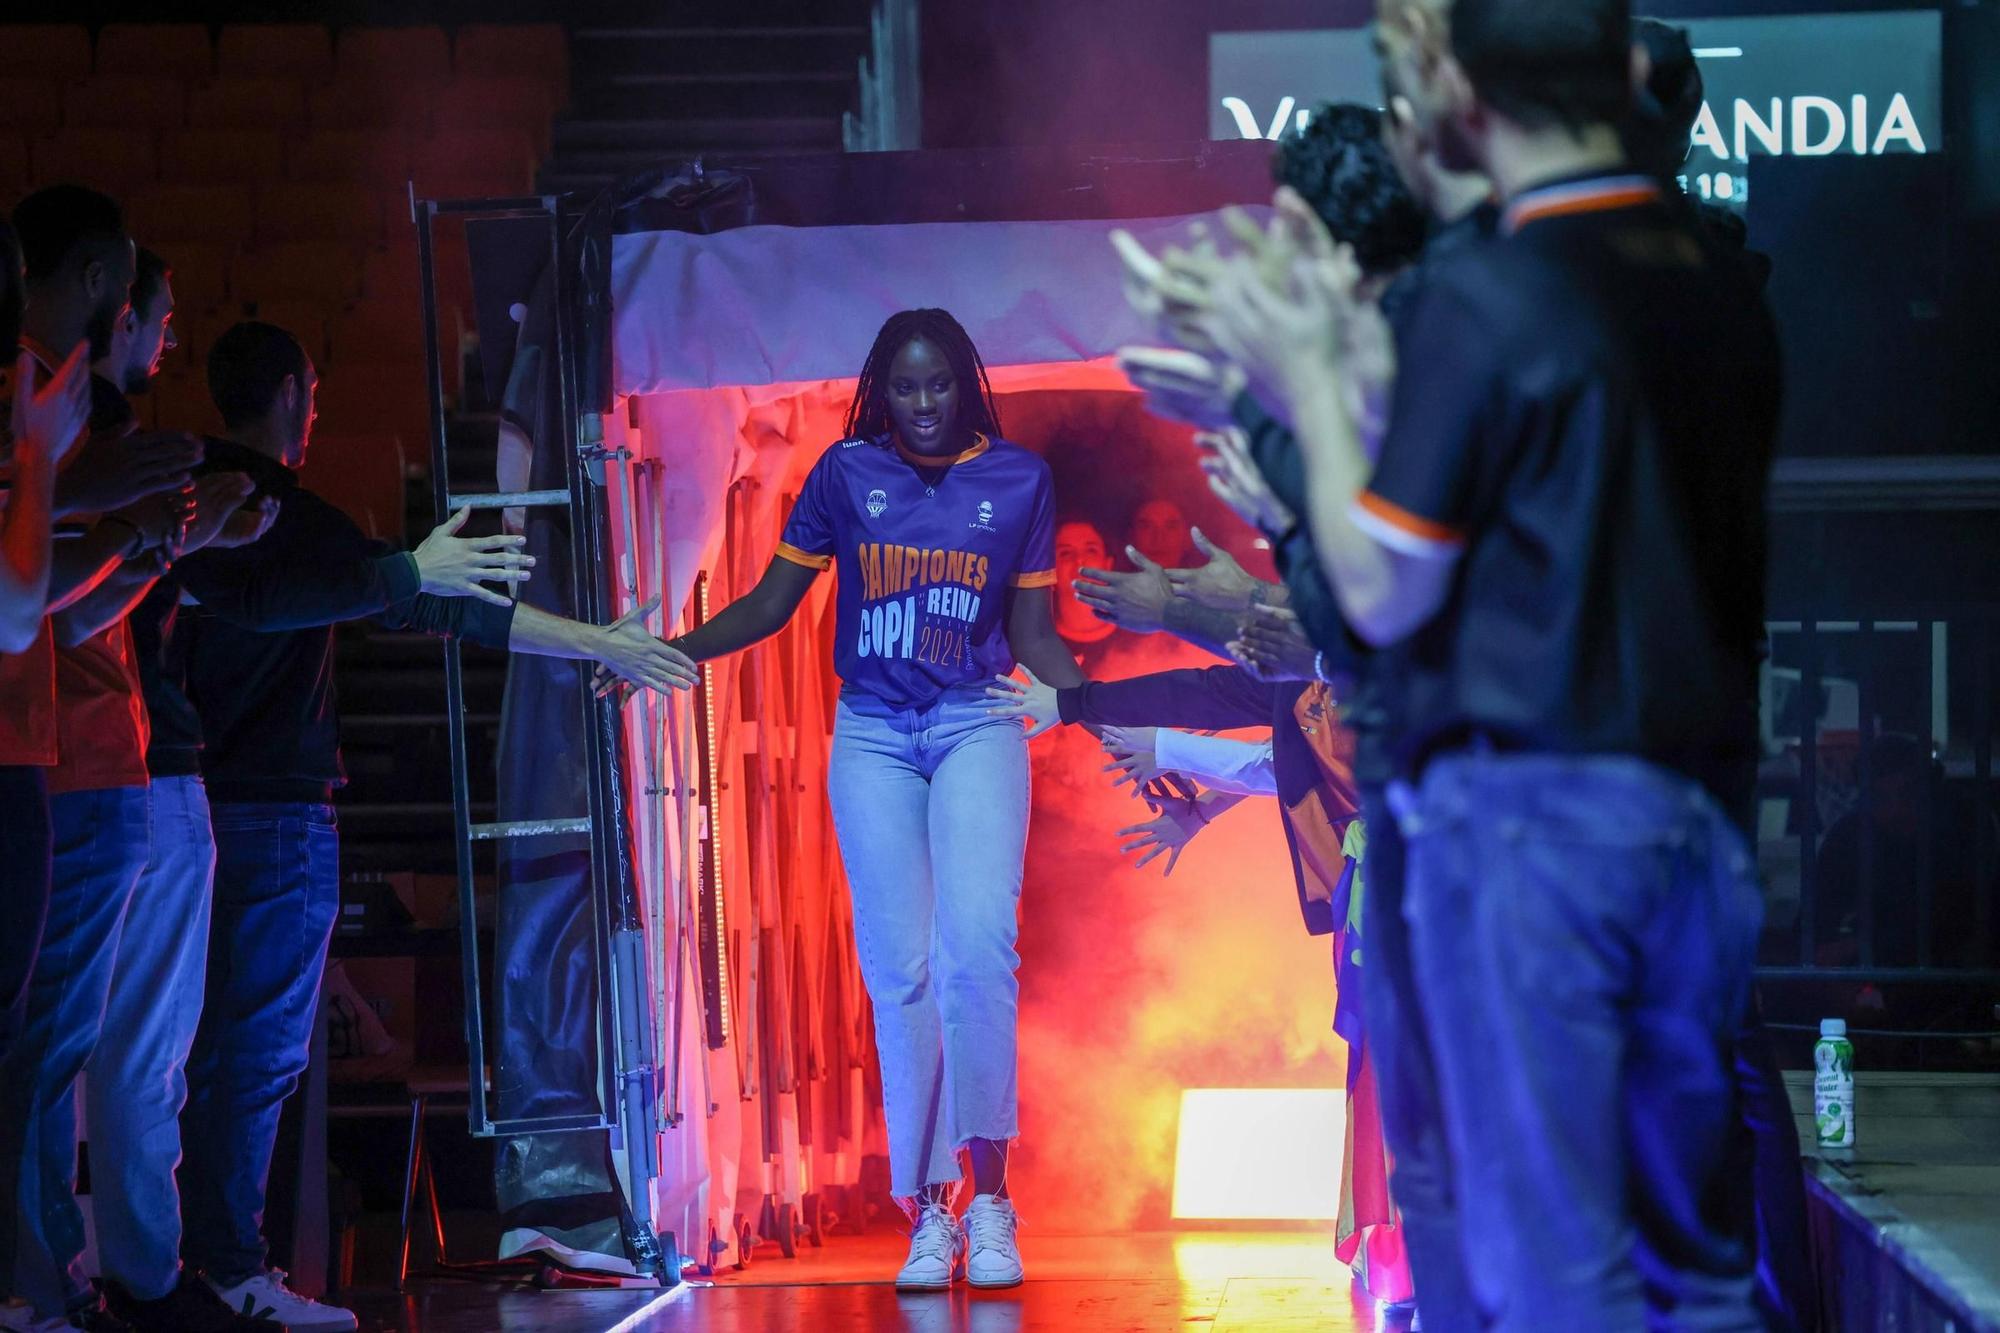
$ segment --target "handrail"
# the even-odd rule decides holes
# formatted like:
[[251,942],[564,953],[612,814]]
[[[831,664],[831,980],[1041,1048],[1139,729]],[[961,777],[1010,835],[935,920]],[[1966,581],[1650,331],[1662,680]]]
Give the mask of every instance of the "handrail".
[[877,0],[870,14],[870,50],[859,59],[858,110],[843,114],[843,147],[850,152],[917,150],[921,145],[921,80],[917,0]]

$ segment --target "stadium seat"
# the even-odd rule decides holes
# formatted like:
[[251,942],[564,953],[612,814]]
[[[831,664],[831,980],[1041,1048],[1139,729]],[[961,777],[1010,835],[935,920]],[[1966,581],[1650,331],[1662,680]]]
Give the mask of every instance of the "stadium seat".
[[342,30],[335,45],[336,77],[379,81],[390,79],[437,84],[450,79],[452,69],[450,41],[442,28],[432,25],[401,27],[359,27]]
[[181,79],[169,76],[130,74],[99,74],[90,80],[66,86],[61,94],[63,124],[72,128],[108,128],[149,127],[156,130],[180,129],[186,124],[187,86]]
[[397,361],[350,361],[329,369],[321,378],[317,403],[321,428],[330,434],[394,433],[407,442],[414,441],[419,457],[428,457],[431,440],[429,398],[424,362],[420,358]]
[[92,52],[89,28],[81,24],[11,24],[6,25],[6,40],[0,43],[0,78],[12,79],[18,77],[72,81],[86,79],[92,72]]
[[276,325],[293,334],[317,364],[324,365],[327,359],[328,308],[319,302],[307,300],[255,300],[247,303],[250,308],[245,316]]
[[123,201],[129,225],[135,237],[159,250],[160,242],[205,241],[237,247],[250,240],[255,217],[253,192],[248,186],[168,184],[134,192]]
[[62,85],[53,80],[0,75],[0,129],[46,131],[57,129],[62,125]]
[[314,130],[369,130],[392,129],[420,133],[428,131],[434,94],[431,86],[420,80],[380,83],[367,80],[342,78],[313,88],[308,94],[308,119]]
[[281,136],[278,130],[241,130],[201,129],[170,132],[163,136],[161,160],[164,180],[185,184],[252,184],[281,177],[283,154]]
[[295,146],[288,163],[293,180],[367,184],[401,193],[410,176],[411,152],[408,136],[396,131],[329,130],[312,132]]
[[94,65],[97,75],[169,76],[188,81],[204,80],[214,75],[216,55],[207,25],[196,23],[115,23],[106,25],[98,35]]
[[561,27],[553,24],[519,25],[472,24],[459,28],[454,46],[454,70],[459,76],[528,75],[541,78],[555,90],[559,98],[566,99],[568,90],[568,55],[566,37]]
[[120,194],[151,185],[158,177],[158,161],[152,132],[89,128],[59,130],[35,137],[31,144],[31,162],[34,179],[41,185],[72,181]]
[[172,272],[172,282],[176,303],[176,325],[184,330],[200,322],[183,318],[180,311],[205,310],[221,306],[228,300],[230,288],[229,270],[235,254],[234,247],[218,243],[175,242],[161,243],[135,230],[139,242],[158,252],[167,262]]
[[330,78],[334,68],[332,37],[328,28],[315,24],[226,24],[221,28],[218,45],[218,72],[225,77],[287,77],[315,81]]
[[487,131],[519,131],[529,135],[538,154],[546,153],[553,118],[558,108],[553,90],[543,81],[527,76],[491,76],[461,79],[447,86],[439,97],[431,119],[437,136],[449,138],[460,134]]
[[147,396],[153,400],[153,421],[155,428],[185,430],[203,434],[219,434],[223,425],[207,390],[205,368],[183,366],[164,371],[155,379]]
[[416,145],[414,168],[418,192],[434,198],[454,197],[429,188],[430,182],[443,181],[483,185],[482,193],[514,194],[532,189],[536,158],[530,136],[518,130],[493,130],[437,135]]
[[33,179],[27,137],[17,132],[0,130],[0,191],[4,191],[10,203],[27,189]]
[[378,243],[383,236],[385,193],[369,187],[320,182],[301,184],[276,184],[265,186],[258,194],[256,235],[260,243],[293,241],[336,240],[371,245]]
[[259,246],[240,255],[231,268],[232,294],[236,300],[247,302],[306,300],[315,302],[323,309],[334,308],[358,295],[362,264],[357,250],[321,242],[292,242]]
[[394,433],[333,433],[316,428],[299,478],[302,485],[348,514],[371,538],[400,545],[404,541],[406,488],[403,443]]
[[189,89],[187,124],[193,128],[230,129],[286,129],[304,124],[306,117],[305,87],[297,80],[289,78],[224,78]]
[[329,360],[337,366],[343,360],[377,361],[382,360],[422,359],[424,346],[421,303],[417,292],[402,296],[358,301],[335,314],[329,329]]

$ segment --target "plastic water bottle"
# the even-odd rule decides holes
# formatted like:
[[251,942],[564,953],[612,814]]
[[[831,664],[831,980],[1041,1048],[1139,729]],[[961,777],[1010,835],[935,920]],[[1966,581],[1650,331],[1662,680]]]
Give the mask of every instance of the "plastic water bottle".
[[1845,1019],[1822,1020],[1820,1038],[1815,1048],[1815,1114],[1818,1146],[1823,1149],[1851,1149],[1855,1143],[1855,1093],[1853,1067],[1853,1048],[1848,1039]]

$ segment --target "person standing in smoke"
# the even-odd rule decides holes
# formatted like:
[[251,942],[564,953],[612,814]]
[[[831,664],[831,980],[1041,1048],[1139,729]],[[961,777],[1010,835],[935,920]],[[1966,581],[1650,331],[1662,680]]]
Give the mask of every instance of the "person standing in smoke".
[[[1061,687],[1085,681],[1053,623],[1049,590],[1056,584],[1054,495],[1048,466],[1035,454],[1003,439],[986,371],[966,330],[943,309],[901,311],[883,325],[865,361],[840,441],[825,451],[809,474],[774,556],[755,589],[670,645],[699,662],[738,652],[780,631],[821,572],[838,565],[837,671],[843,682],[828,774],[832,810],[850,884],[862,975],[873,1004],[890,1149],[891,1187],[913,1222],[909,1256],[896,1281],[902,1290],[948,1290],[963,1272],[975,1287],[1012,1287],[1023,1275],[1005,1174],[1009,1144],[1016,1136],[1017,917],[1029,812],[1028,732],[987,712],[985,689],[1020,666]],[[975,1193],[961,1225],[952,1212],[965,1149]]]

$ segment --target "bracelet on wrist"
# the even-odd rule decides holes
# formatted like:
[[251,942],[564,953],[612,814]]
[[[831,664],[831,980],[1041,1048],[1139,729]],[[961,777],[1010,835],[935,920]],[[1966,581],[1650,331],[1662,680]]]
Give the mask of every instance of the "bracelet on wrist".
[[1323,650],[1316,650],[1314,656],[1314,663],[1313,668],[1315,680],[1322,684],[1331,684],[1325,670],[1325,654]]
[[100,523],[115,524],[127,530],[131,535],[128,545],[120,548],[119,558],[124,561],[130,561],[142,554],[153,544],[149,542],[144,531],[130,520],[115,514],[106,514],[99,519]]

